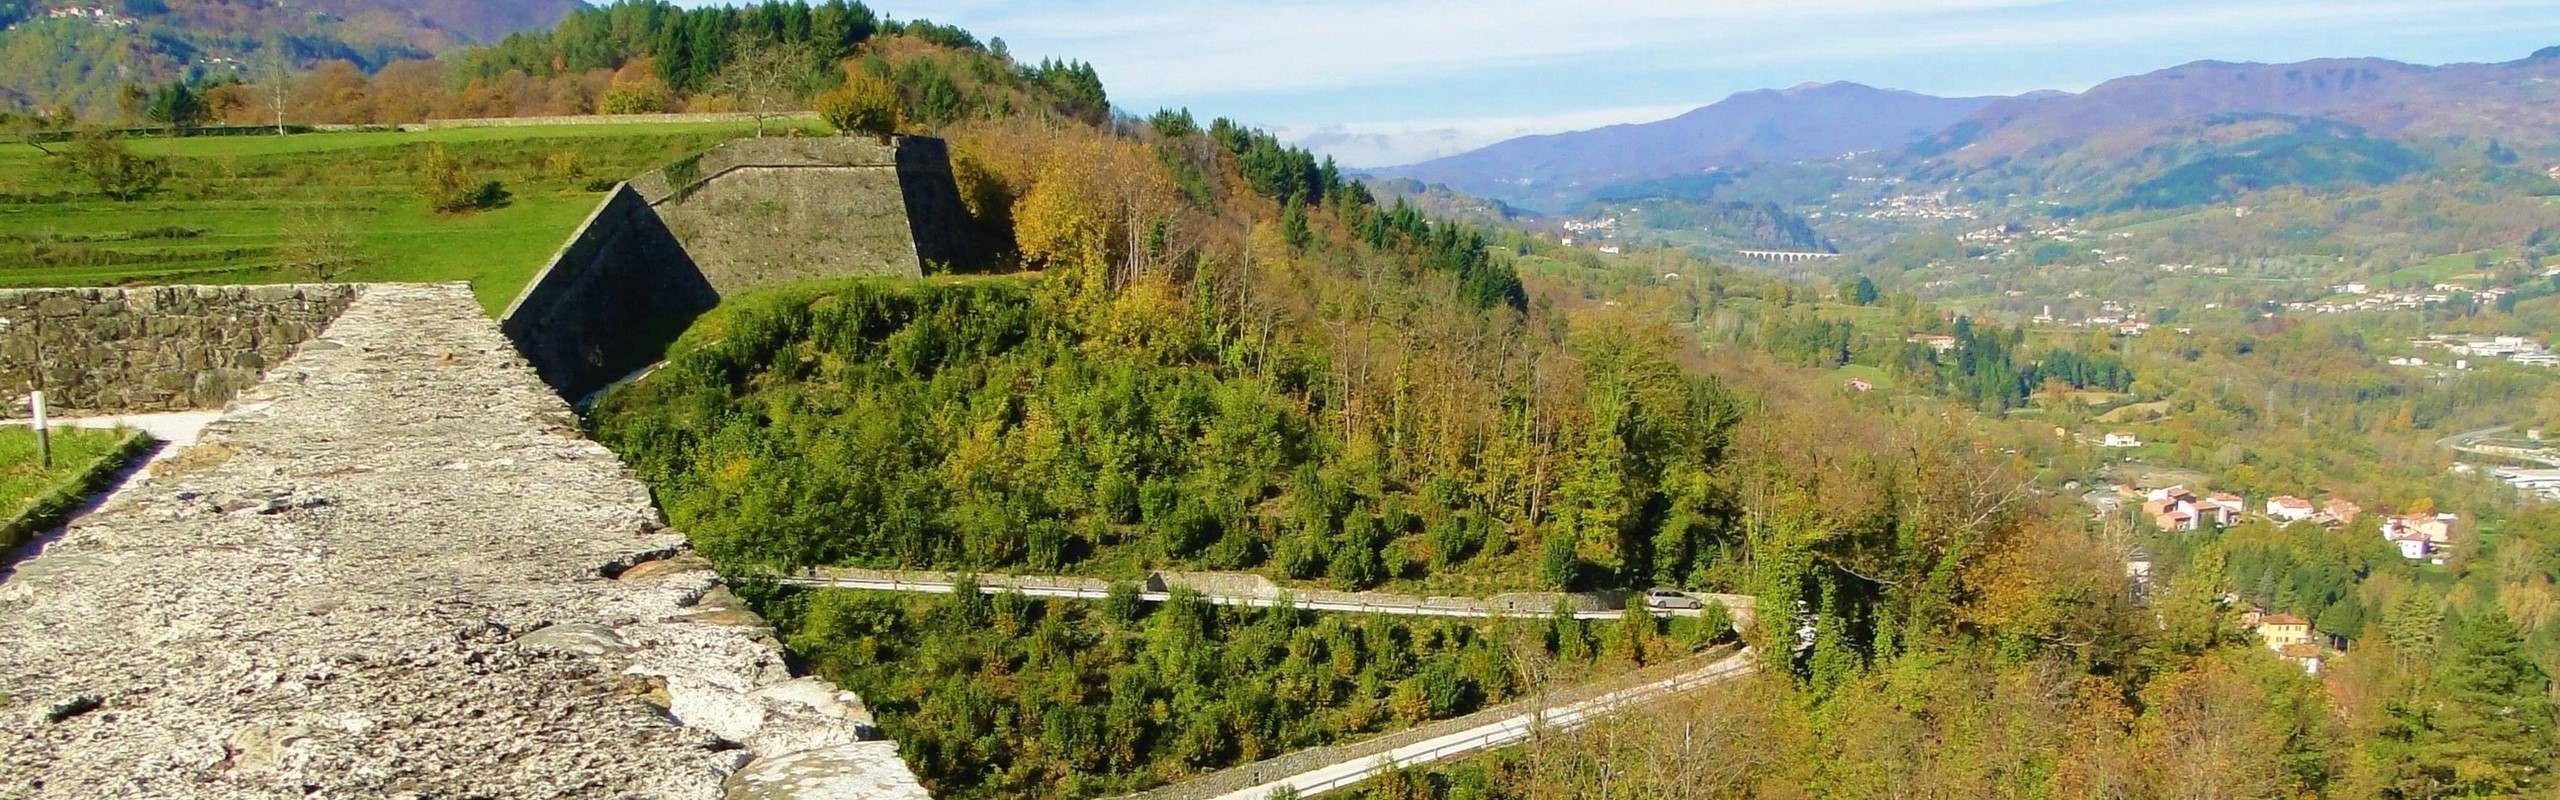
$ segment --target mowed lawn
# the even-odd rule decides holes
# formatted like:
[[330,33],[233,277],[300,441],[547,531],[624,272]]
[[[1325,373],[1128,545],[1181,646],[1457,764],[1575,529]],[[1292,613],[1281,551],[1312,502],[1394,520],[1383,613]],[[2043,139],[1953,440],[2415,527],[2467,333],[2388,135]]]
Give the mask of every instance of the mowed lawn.
[[[341,229],[357,263],[334,281],[469,282],[488,311],[499,313],[616,182],[752,131],[752,125],[638,123],[291,135],[129,139],[134,152],[168,158],[175,173],[157,193],[129,203],[109,200],[62,159],[21,143],[0,147],[0,286],[88,286],[188,283],[275,283],[313,280],[313,275],[283,267],[279,249],[292,230]],[[418,171],[432,143],[468,164],[473,179],[499,181],[510,198],[499,208],[460,214],[433,213],[418,191]]]

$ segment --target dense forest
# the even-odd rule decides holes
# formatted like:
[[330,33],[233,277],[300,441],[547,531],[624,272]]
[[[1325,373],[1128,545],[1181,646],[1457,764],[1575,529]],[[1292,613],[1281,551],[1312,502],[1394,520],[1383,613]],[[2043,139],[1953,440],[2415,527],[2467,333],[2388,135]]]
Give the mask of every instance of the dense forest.
[[[1752,594],[1797,622],[1748,632],[1767,669],[1690,707],[1661,709],[1452,770],[1400,772],[1370,789],[1379,797],[2502,796],[2537,792],[2552,729],[2544,617],[2515,598],[2549,595],[2538,523],[2508,521],[2495,579],[2452,583],[2423,572],[2401,593],[2370,556],[2254,530],[2159,542],[2099,525],[2037,477],[2088,466],[2045,422],[2012,424],[2021,410],[2076,424],[2075,394],[2161,391],[2202,436],[2287,429],[2247,388],[2196,377],[2219,364],[2248,363],[2308,392],[2341,391],[2290,365],[2316,343],[2274,328],[2252,342],[2059,340],[1934,311],[1901,294],[1805,287],[1687,262],[1612,268],[1538,257],[1526,240],[1382,203],[1320,159],[1232,121],[1075,114],[1081,79],[1050,82],[961,33],[866,37],[843,60],[895,83],[912,127],[948,137],[972,214],[1030,275],[802,284],[744,297],[699,320],[658,371],[605,397],[591,418],[595,435],[628,458],[697,547],[743,581],[799,658],[873,699],[910,760],[941,788],[992,795],[1099,796],[1289,749],[1473,709],[1527,691],[1520,657],[1609,661],[1607,642],[1655,636],[1695,648],[1697,632],[1645,626],[1575,637],[1546,626],[1407,625],[1305,614],[971,598],[936,602],[760,587],[751,575],[822,564],[1132,576],[1171,566],[1255,571],[1285,582],[1482,594],[1522,588],[1699,587]],[[2251,604],[2290,604],[2364,641],[2329,687],[2250,641],[2238,617]],[[1866,364],[1924,391],[1892,398],[1844,392],[1829,367]],[[962,114],[925,114],[920,61],[942,76],[998,75],[1002,81],[954,88]],[[2159,587],[2137,596],[2122,561],[2137,543],[2159,551]]]
[[862,694],[918,773],[944,798],[1098,797],[1127,793],[1205,771],[1456,716],[1527,697],[1548,679],[1576,680],[1687,655],[1720,637],[1690,618],[1599,623],[1560,618],[1492,622],[1310,613],[1290,608],[1252,609],[1212,606],[1186,591],[1161,604],[1141,602],[1134,584],[1122,584],[1100,602],[1046,601],[965,591],[927,601],[889,594],[819,591],[760,596],[759,606],[789,636],[788,645],[821,674]]

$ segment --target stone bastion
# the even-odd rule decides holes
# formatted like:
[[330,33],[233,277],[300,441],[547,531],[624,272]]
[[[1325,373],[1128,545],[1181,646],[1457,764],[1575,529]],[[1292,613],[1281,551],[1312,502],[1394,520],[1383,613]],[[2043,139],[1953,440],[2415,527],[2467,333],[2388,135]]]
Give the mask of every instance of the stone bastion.
[[665,347],[691,320],[732,294],[755,287],[815,278],[870,276],[918,277],[929,271],[970,271],[984,267],[991,257],[973,235],[942,140],[904,136],[885,142],[859,137],[741,139],[639,176],[615,187],[501,317],[503,329],[547,382],[569,397],[581,396],[659,358]]
[[[923,798],[925,794],[857,697],[790,671],[772,634],[663,523],[644,488],[607,449],[582,437],[569,408],[524,362],[461,285],[381,285],[340,290],[246,290],[279,343],[307,325],[296,353],[243,345],[238,352],[284,355],[228,405],[195,446],[164,458],[0,578],[0,797],[357,798]],[[99,324],[105,346],[148,349],[186,326]],[[181,306],[236,290],[188,289],[147,296]],[[244,360],[219,367],[178,344],[180,368],[249,369]]]

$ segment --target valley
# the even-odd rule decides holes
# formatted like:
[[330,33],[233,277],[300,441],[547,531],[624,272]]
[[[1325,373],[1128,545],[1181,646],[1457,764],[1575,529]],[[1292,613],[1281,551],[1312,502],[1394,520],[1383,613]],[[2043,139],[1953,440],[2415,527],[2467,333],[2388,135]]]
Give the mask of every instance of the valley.
[[[2494,64],[2196,62],[2065,92],[1945,98],[1843,82],[1748,92],[1664,122],[1531,137],[1406,167],[1353,171],[1250,122],[1173,107],[1133,109],[1095,63],[1016,54],[1003,38],[849,3],[280,4],[122,0],[0,8],[9,146],[0,149],[0,287],[29,287],[30,326],[0,328],[0,390],[138,398],[218,417],[157,477],[7,562],[0,664],[43,664],[0,690],[0,731],[26,743],[0,780],[43,797],[364,795],[450,784],[494,796],[1093,798],[2537,797],[2560,749],[2560,456],[2542,440],[2560,425],[2560,143],[2550,105],[2560,48]],[[210,746],[178,765],[127,719],[181,720]],[[396,619],[362,654],[264,646]],[[256,575],[265,558],[295,586],[190,583],[197,560]],[[396,718],[346,704],[375,685],[400,686]],[[102,575],[147,561],[148,593],[121,594]],[[139,56],[129,81],[90,75],[119,53]],[[186,635],[132,634],[155,615],[186,619]],[[441,526],[443,503],[505,524]],[[327,566],[344,552],[372,560],[354,581]],[[205,542],[147,536],[167,521]]]

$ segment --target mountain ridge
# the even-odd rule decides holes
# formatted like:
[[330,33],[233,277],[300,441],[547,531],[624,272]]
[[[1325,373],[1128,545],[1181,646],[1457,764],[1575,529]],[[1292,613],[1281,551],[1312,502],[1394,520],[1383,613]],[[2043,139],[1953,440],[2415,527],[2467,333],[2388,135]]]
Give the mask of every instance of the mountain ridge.
[[23,107],[67,105],[91,114],[113,112],[121,85],[253,76],[274,62],[276,46],[296,71],[334,60],[349,61],[368,73],[397,60],[429,57],[478,43],[492,43],[512,32],[553,27],[574,10],[588,6],[583,0],[207,0],[0,0],[0,101]]
[[1551,212],[1577,204],[1591,188],[1673,173],[1781,161],[1796,161],[1902,146],[1944,129],[1996,98],[1948,98],[1836,81],[1741,92],[1671,119],[1517,138],[1471,152],[1410,165],[1373,170],[1376,174],[1439,183],[1522,207]]

